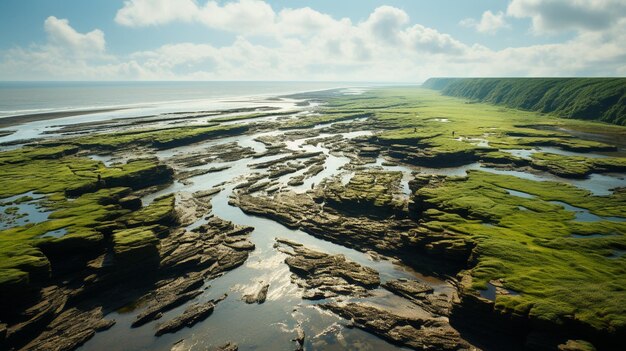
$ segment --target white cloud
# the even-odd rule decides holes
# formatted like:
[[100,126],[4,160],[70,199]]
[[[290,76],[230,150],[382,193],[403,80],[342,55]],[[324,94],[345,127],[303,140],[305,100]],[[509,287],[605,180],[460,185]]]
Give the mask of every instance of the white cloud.
[[[508,76],[615,75],[626,70],[626,19],[617,20],[604,30],[581,31],[571,40],[561,43],[494,50],[477,44],[469,45],[449,35],[413,22],[403,10],[389,6],[379,7],[361,22],[354,23],[348,18],[335,18],[307,7],[281,10],[277,12],[264,2],[245,0],[218,5],[214,1],[199,5],[194,1],[178,0],[177,8],[166,11],[151,7],[157,2],[127,1],[116,17],[119,24],[143,26],[164,24],[173,21],[190,21],[237,34],[232,43],[221,46],[210,43],[171,43],[149,50],[118,56],[108,55],[103,33],[97,29],[81,34],[71,27],[67,20],[50,17],[44,25],[48,38],[48,43],[0,52],[0,79],[58,79],[125,80],[130,79],[189,80],[348,80],[421,81],[431,76]],[[493,18],[502,18],[502,13],[487,13],[484,30],[504,25]]]
[[19,47],[0,52],[0,79],[7,80],[72,80],[131,79],[135,77],[145,76],[147,72],[134,60],[123,62],[106,53],[106,43],[104,34],[99,28],[86,33],[80,33],[72,27],[67,19],[60,19],[50,15],[44,22],[44,30],[47,35],[47,43],[40,45],[32,45],[27,49]]
[[44,29],[48,35],[49,43],[58,49],[65,49],[75,54],[82,55],[96,55],[105,52],[105,42],[104,33],[100,30],[96,29],[90,32],[83,34],[79,33],[70,26],[68,19],[59,19],[53,16],[49,16],[44,23]]
[[337,21],[329,15],[318,12],[308,7],[303,8],[293,9],[290,8],[281,10],[278,16],[276,27],[277,33],[285,35],[292,35],[309,36],[316,35],[322,32],[333,32],[338,34],[352,25],[351,21],[346,18]]
[[459,24],[465,27],[472,28],[476,29],[479,32],[492,34],[496,32],[500,29],[508,27],[508,25],[505,20],[505,14],[501,11],[495,14],[489,10],[486,10],[482,15],[480,21],[476,21],[475,19],[471,18],[467,18],[459,22]]
[[512,0],[507,9],[507,15],[518,18],[528,18],[532,19],[532,29],[537,33],[555,32],[569,30],[575,30],[580,32],[604,30],[613,26],[621,19],[626,18],[626,1],[622,0]]
[[124,7],[119,10],[116,15],[115,21],[121,25],[134,27],[138,26],[161,25],[176,20],[186,21],[188,22],[193,20],[198,10],[196,3],[192,0],[131,0],[129,1],[124,1]]
[[408,15],[402,10],[389,6],[382,6],[376,9],[363,24],[363,27],[367,30],[377,39],[384,42],[397,42],[401,39],[399,38],[405,24],[408,23],[409,19]]
[[125,2],[123,7],[116,14],[115,21],[119,24],[132,27],[158,25],[176,21],[187,22],[199,22],[211,28],[235,32],[248,32],[259,31],[263,33],[269,31],[273,25],[276,15],[271,6],[261,0],[241,0],[234,2],[227,2],[222,6],[215,1],[208,1],[202,6],[198,6],[194,0],[131,0]]
[[265,1],[255,0],[240,0],[219,5],[216,1],[209,1],[200,6],[191,0],[174,0],[178,8],[174,11],[166,11],[158,5],[163,1],[173,6],[169,0],[131,0],[125,2],[124,7],[119,10],[115,19],[117,23],[129,26],[141,26],[154,25],[177,21],[201,23],[211,28],[234,32],[245,37],[262,35],[270,36],[281,42],[291,37],[300,40],[309,40],[312,45],[334,56],[341,53],[363,58],[369,57],[371,48],[388,45],[395,46],[403,51],[429,53],[460,53],[463,49],[464,45],[445,34],[440,33],[434,29],[419,25],[409,26],[409,16],[405,11],[391,6],[382,6],[375,9],[364,22],[355,25],[349,18],[337,19],[309,8],[283,9],[277,14]]

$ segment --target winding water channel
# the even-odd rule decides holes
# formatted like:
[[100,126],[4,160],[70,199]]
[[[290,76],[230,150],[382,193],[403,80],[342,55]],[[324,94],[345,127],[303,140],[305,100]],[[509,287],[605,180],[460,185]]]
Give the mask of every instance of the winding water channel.
[[[240,350],[277,350],[292,349],[296,326],[301,326],[306,334],[305,348],[332,350],[349,349],[372,350],[394,350],[398,347],[357,328],[347,328],[345,320],[316,306],[326,300],[310,301],[301,298],[302,290],[291,282],[291,274],[284,260],[287,256],[275,247],[276,238],[284,238],[303,244],[309,248],[331,254],[341,254],[350,260],[378,271],[382,281],[401,278],[415,279],[427,282],[439,293],[453,293],[452,285],[439,278],[425,275],[401,264],[316,238],[302,231],[290,229],[272,220],[249,215],[228,203],[235,187],[254,171],[250,165],[285,157],[285,153],[257,158],[247,157],[235,161],[214,163],[188,168],[194,170],[216,167],[228,167],[221,170],[189,178],[186,182],[178,181],[163,189],[143,197],[143,204],[147,205],[160,195],[175,193],[179,196],[217,187],[221,189],[212,199],[212,214],[237,224],[255,227],[250,237],[256,248],[243,265],[205,283],[203,294],[192,301],[165,313],[160,321],[167,320],[180,314],[189,304],[214,299],[227,292],[228,298],[219,304],[212,315],[192,328],[186,328],[176,333],[155,337],[154,332],[159,320],[131,329],[131,324],[141,310],[141,305],[110,313],[107,318],[116,320],[116,324],[107,331],[98,333],[79,350],[119,350],[122,344],[126,350],[169,350],[173,348],[183,350],[202,350],[232,341],[237,342]],[[609,195],[612,188],[625,185],[624,175],[591,175],[588,179],[578,180],[560,178],[545,172],[530,173],[485,167],[478,163],[449,168],[433,168],[392,165],[380,157],[362,167],[403,172],[398,196],[409,196],[408,182],[414,172],[460,176],[477,169],[539,181],[560,181],[588,190],[596,195]],[[293,151],[320,152],[325,156],[324,169],[316,175],[304,179],[300,186],[288,186],[289,179],[303,174],[305,169],[275,178],[282,190],[290,189],[306,197],[307,190],[326,179],[337,176],[346,184],[355,172],[348,166],[352,159],[332,151],[321,144],[314,145],[306,143],[310,139],[334,136],[324,130],[329,125],[317,126],[321,133],[315,136],[285,141],[286,149]],[[258,139],[265,136],[278,136],[284,133],[274,131],[221,139],[157,152],[156,156],[166,163],[173,157],[201,151],[207,147],[237,142],[240,147],[249,148],[258,156],[268,150]],[[385,308],[420,313],[420,308],[382,288],[378,288],[365,301]],[[260,284],[270,284],[267,299],[263,304],[247,304],[242,301],[242,295],[259,290]],[[560,203],[567,210],[575,211],[577,220],[605,220],[582,209]],[[19,209],[32,214],[31,222],[45,220],[46,215],[36,209],[32,202],[25,202]],[[372,129],[340,133],[343,138],[348,139],[373,134]],[[92,155],[91,157],[108,165],[124,159],[119,157]],[[537,151],[568,154],[577,154],[552,148],[543,148]],[[192,229],[207,221],[200,219],[187,228]],[[27,137],[35,136],[35,132],[18,134]],[[513,196],[525,196],[529,194],[512,192]],[[600,155],[583,154],[589,157],[604,157]]]
[[[234,187],[252,171],[248,165],[278,159],[285,154],[254,158],[245,158],[232,162],[213,163],[201,166],[205,168],[227,166],[227,169],[190,178],[191,184],[177,182],[166,188],[143,198],[145,206],[155,198],[166,193],[189,193],[221,186],[222,190],[212,199],[214,215],[237,224],[254,226],[251,238],[256,247],[244,265],[206,283],[204,293],[193,302],[211,300],[227,292],[228,298],[218,305],[212,316],[190,329],[157,337],[153,336],[156,321],[130,331],[130,325],[140,309],[112,313],[107,317],[117,320],[116,325],[107,332],[99,333],[80,350],[112,349],[119,345],[120,338],[129,350],[169,350],[174,344],[181,349],[203,349],[236,340],[240,350],[278,350],[292,344],[296,326],[301,325],[307,336],[305,346],[310,349],[342,349],[385,350],[399,348],[371,334],[355,328],[347,328],[344,320],[315,306],[326,300],[314,301],[301,299],[301,290],[291,282],[288,266],[283,262],[287,255],[274,248],[275,238],[284,238],[301,243],[310,248],[331,254],[344,254],[348,259],[379,271],[382,283],[390,279],[407,278],[427,281],[439,292],[452,291],[452,286],[438,278],[421,274],[408,267],[386,259],[376,260],[367,254],[316,238],[299,230],[293,230],[271,220],[245,214],[238,208],[227,204]],[[383,158],[366,167],[403,172],[402,193],[409,194],[408,182],[413,172],[452,175],[465,175],[467,170],[477,169],[542,181],[554,180],[565,181],[599,195],[609,194],[611,188],[625,184],[619,176],[595,175],[585,180],[567,180],[542,172],[534,174],[483,167],[477,163],[451,168],[432,168],[400,166],[385,166]],[[343,168],[351,162],[349,158],[332,154],[330,150],[322,146],[306,144],[309,137],[286,142],[287,150],[320,151],[327,155],[324,171],[305,180],[304,184],[291,188],[302,195],[313,185],[333,176],[341,176],[346,183],[354,172]],[[263,136],[280,134],[271,132],[221,140],[160,152],[156,155],[165,161],[171,156],[197,151],[210,146],[237,141],[240,146],[249,147],[259,154],[266,151],[264,144],[254,140]],[[370,303],[388,308],[420,311],[418,307],[382,288],[377,288],[372,297],[365,299]],[[258,290],[261,284],[270,284],[267,301],[259,305],[242,302],[242,295]],[[290,188],[286,182],[301,171],[277,178],[283,189]],[[166,320],[181,313],[187,304],[166,313],[162,319]],[[369,134],[371,131],[344,133],[343,137],[348,138]],[[188,227],[194,228],[206,221],[201,219]],[[577,209],[577,216],[586,214]],[[323,133],[316,137],[331,136]]]

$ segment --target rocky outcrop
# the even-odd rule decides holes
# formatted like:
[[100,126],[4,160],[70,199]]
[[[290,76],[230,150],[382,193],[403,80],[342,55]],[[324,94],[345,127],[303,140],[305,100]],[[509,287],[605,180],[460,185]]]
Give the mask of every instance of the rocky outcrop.
[[[276,220],[290,228],[301,229],[308,233],[321,238],[365,251],[373,249],[379,252],[390,252],[397,253],[402,251],[403,241],[412,228],[416,228],[418,224],[409,220],[371,219],[364,216],[354,217],[342,215],[335,210],[315,202],[311,197],[290,192],[279,192],[272,198],[241,194],[231,202],[239,207],[245,212],[264,216]],[[292,210],[298,207],[298,211]]]
[[395,159],[400,160],[404,163],[427,167],[453,167],[471,163],[479,160],[478,152],[480,148],[462,148],[455,150],[439,150],[435,148],[430,148],[426,145],[422,146],[423,147],[395,144],[389,146],[388,155]]
[[[97,322],[103,311],[111,311],[138,300],[145,302],[132,326],[138,326],[160,318],[163,313],[192,300],[202,292],[201,287],[205,281],[242,264],[255,246],[247,240],[252,227],[236,226],[229,222],[213,217],[193,232],[180,229],[165,233],[161,232],[162,226],[153,226],[111,230],[112,246],[110,250],[85,263],[82,270],[73,270],[63,288],[52,286],[43,289],[30,306],[16,308],[21,312],[2,311],[4,326],[0,322],[0,345],[18,349],[27,342],[31,342],[27,349],[41,350],[74,349],[93,336],[96,331],[109,326],[109,322]],[[185,325],[192,323],[193,317],[187,317],[179,322]],[[198,308],[195,315],[210,313]],[[66,335],[63,330],[73,335]]]
[[256,169],[261,169],[270,168],[270,167],[288,163],[288,161],[294,161],[292,160],[311,158],[322,155],[322,151],[316,152],[295,152],[290,155],[274,160],[259,163],[251,164],[250,167]]
[[203,225],[192,231],[179,230],[162,240],[160,249],[161,261],[161,268],[170,272],[175,271],[192,269],[196,271],[212,267],[212,275],[231,269],[240,265],[247,259],[250,251],[254,249],[254,245],[248,241],[248,234],[255,228],[242,226],[236,226],[230,222],[222,220],[216,217],[212,217]]
[[300,351],[304,350],[305,333],[300,324],[296,328],[296,336],[292,341],[296,342],[297,346],[296,351]]
[[407,315],[400,315],[363,303],[349,303],[345,304],[335,303],[321,304],[321,307],[331,311],[350,321],[352,325],[377,335],[395,344],[412,348],[418,350],[477,350],[461,338],[460,334],[448,324],[447,320],[442,318],[422,317]]
[[407,299],[431,314],[439,316],[450,316],[456,297],[456,294],[450,295],[442,293],[434,293],[433,287],[428,284],[419,281],[403,279],[386,281],[382,286],[397,295]]
[[173,333],[185,327],[190,327],[207,318],[213,311],[217,303],[225,299],[227,295],[224,295],[218,299],[199,304],[195,304],[188,307],[183,314],[171,320],[159,325],[155,334],[157,337],[167,333]]
[[137,227],[139,228],[125,229],[114,232],[113,237],[113,245],[114,255],[116,263],[116,267],[121,270],[127,270],[132,267],[131,271],[142,270],[155,271],[159,265],[159,252],[158,247],[159,241],[156,236],[154,231],[155,227]]
[[156,198],[156,199],[147,206],[120,218],[119,220],[124,222],[129,227],[146,226],[158,224],[168,226],[174,225],[178,223],[178,216],[176,210],[176,200],[174,194],[167,194]]
[[[230,202],[245,212],[270,218],[277,221],[290,228],[302,230],[317,237],[365,252],[372,250],[385,255],[401,258],[408,264],[424,264],[427,257],[437,261],[438,268],[455,272],[466,263],[473,247],[472,244],[456,233],[444,230],[436,230],[424,227],[414,220],[390,218],[371,218],[367,216],[350,216],[324,205],[319,186],[316,190],[315,200],[308,194],[304,195],[291,192],[279,192],[271,198],[241,194]],[[419,256],[419,261],[416,252],[427,253],[429,257]],[[292,211],[295,207],[299,211]],[[414,209],[417,204],[412,204]]]
[[127,196],[121,199],[120,198],[119,203],[122,208],[127,209],[132,211],[139,210],[142,206],[142,202],[140,198],[136,196]]
[[141,189],[150,186],[171,182],[173,179],[174,171],[166,165],[160,164],[158,159],[141,159],[137,160],[130,160],[127,164],[122,166],[120,172],[115,172],[111,171],[110,174],[103,174],[100,186],[109,187],[118,187],[122,186],[134,189]]
[[25,346],[23,350],[44,351],[52,350],[65,351],[74,350],[92,337],[96,332],[108,329],[115,324],[115,321],[103,319],[103,315],[102,308],[96,308],[84,310],[79,308],[71,308],[58,315],[46,328],[40,335]]
[[228,343],[222,345],[217,347],[218,348],[213,349],[213,351],[236,351],[238,350],[238,346],[237,344],[232,342],[228,342]]
[[320,197],[319,201],[325,201],[327,205],[336,209],[341,212],[353,215],[365,215],[376,218],[385,218],[394,215],[399,218],[406,217],[406,204],[404,199],[398,195],[400,191],[400,182],[402,178],[402,172],[372,171],[359,171],[352,176],[346,185],[342,184],[339,180],[328,182],[323,192],[317,192]]
[[131,327],[138,327],[153,320],[161,317],[162,313],[177,307],[198,296],[202,291],[198,290],[204,283],[204,278],[201,274],[194,273],[171,280],[158,287],[151,295],[146,307],[136,318]]
[[368,296],[368,290],[377,287],[381,282],[377,271],[348,260],[342,255],[331,255],[306,248],[300,244],[285,240],[279,240],[276,245],[280,250],[288,255],[285,262],[294,274],[293,280],[296,284],[304,289],[303,298],[314,300],[342,295],[357,296]]
[[255,303],[260,304],[264,303],[267,297],[267,293],[270,285],[268,284],[264,284],[266,285],[262,285],[260,289],[256,293],[252,294],[247,294],[243,296],[243,300],[248,304],[252,304]]
[[5,326],[4,338],[1,338],[2,341],[6,340],[8,344],[15,344],[25,339],[30,335],[46,327],[58,314],[62,312],[67,303],[68,295],[66,290],[57,286],[52,286],[41,289],[39,297],[40,301],[36,302],[30,306],[26,307],[22,312],[16,315],[10,310],[10,306],[3,310],[4,318],[3,322],[9,322],[9,326]]
[[[216,162],[230,162],[254,155],[254,150],[248,147],[242,147],[235,142],[230,143],[214,145],[201,150],[173,156],[167,160],[176,166],[185,168],[196,167]],[[215,172],[229,168],[228,166],[222,166],[220,167],[211,167],[207,169],[199,169],[192,171],[183,171],[178,174],[179,179],[184,179],[194,175],[198,175],[197,171],[206,171],[206,173]]]

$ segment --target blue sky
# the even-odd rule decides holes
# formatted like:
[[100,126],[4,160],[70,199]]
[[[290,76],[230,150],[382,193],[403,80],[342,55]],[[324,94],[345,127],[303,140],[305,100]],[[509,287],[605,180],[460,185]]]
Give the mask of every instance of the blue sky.
[[230,1],[183,0],[96,0],[34,1],[0,1],[0,80],[311,80],[422,81],[431,76],[624,76],[626,72],[626,26],[626,0],[519,0],[373,1],[236,0]]

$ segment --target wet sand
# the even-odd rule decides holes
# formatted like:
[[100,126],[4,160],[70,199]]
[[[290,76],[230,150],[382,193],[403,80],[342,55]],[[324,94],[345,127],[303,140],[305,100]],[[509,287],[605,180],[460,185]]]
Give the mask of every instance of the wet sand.
[[0,128],[3,128],[22,124],[37,121],[47,120],[74,116],[91,114],[118,111],[126,108],[108,108],[106,109],[82,110],[61,111],[40,113],[4,117],[0,118]]

